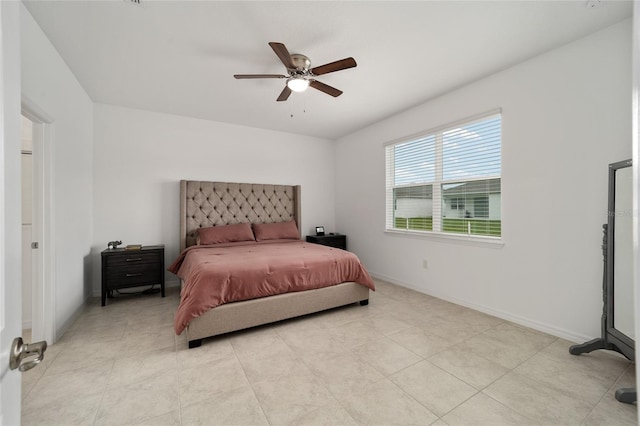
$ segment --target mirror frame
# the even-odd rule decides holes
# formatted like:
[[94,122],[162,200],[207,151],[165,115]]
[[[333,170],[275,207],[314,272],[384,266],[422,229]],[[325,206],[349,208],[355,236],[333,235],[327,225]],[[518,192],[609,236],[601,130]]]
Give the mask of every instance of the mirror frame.
[[632,166],[632,159],[621,161],[609,165],[608,209],[607,213],[608,219],[606,235],[606,252],[605,267],[606,291],[604,292],[607,300],[605,301],[606,311],[603,320],[603,336],[608,343],[615,345],[618,351],[631,360],[635,360],[635,342],[632,338],[615,328],[614,314],[615,312],[615,298],[614,294],[615,286],[614,266],[615,260],[615,232],[616,212],[615,208],[616,174],[618,170]]

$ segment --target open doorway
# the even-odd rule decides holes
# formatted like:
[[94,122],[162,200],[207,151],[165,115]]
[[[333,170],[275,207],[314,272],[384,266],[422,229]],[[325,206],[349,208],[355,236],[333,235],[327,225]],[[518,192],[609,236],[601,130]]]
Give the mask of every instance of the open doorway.
[[33,232],[33,172],[33,122],[23,115],[21,118],[21,189],[22,201],[21,205],[22,239],[21,251],[22,257],[22,336],[25,342],[32,342],[32,331],[33,323],[32,319],[33,311],[33,276],[32,243],[35,243]]
[[54,199],[53,193],[54,183],[53,166],[54,120],[29,99],[23,97],[22,104],[23,141],[23,181],[30,180],[30,185],[23,185],[22,215],[23,229],[22,255],[23,263],[22,275],[27,279],[23,285],[23,337],[25,341],[40,341],[45,340],[50,344],[54,343],[56,338],[55,305],[55,263],[53,223]]

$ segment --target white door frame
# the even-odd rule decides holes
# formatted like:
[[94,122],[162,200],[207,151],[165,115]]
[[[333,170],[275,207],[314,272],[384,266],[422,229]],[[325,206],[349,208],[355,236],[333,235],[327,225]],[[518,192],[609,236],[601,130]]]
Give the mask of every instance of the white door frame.
[[22,114],[33,122],[33,232],[32,240],[38,242],[39,248],[32,251],[32,341],[38,341],[45,340],[50,344],[54,343],[56,338],[55,303],[55,290],[56,284],[55,275],[54,212],[54,182],[53,163],[54,119],[27,97],[22,95]]

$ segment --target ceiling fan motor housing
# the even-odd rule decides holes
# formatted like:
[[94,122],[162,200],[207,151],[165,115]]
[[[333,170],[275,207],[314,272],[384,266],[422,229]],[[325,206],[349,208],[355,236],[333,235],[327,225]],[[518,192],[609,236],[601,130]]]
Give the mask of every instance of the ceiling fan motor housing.
[[294,64],[296,68],[290,71],[306,72],[309,68],[311,64],[311,63],[308,57],[304,55],[300,54],[291,54],[291,60],[293,64]]

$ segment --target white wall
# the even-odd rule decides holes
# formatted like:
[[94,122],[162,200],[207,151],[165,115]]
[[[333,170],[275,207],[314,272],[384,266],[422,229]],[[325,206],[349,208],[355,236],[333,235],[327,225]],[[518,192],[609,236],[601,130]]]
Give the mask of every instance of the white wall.
[[35,105],[51,119],[53,130],[53,197],[54,201],[53,224],[55,266],[53,282],[44,284],[54,286],[56,332],[63,330],[89,295],[91,275],[89,257],[92,239],[93,191],[92,159],[93,155],[93,103],[25,7],[21,3],[21,56],[22,96]]
[[[336,223],[349,237],[350,246],[376,276],[577,341],[599,336],[602,299],[601,225],[606,221],[607,195],[607,164],[631,157],[631,21],[621,23],[464,87],[338,140],[336,151]],[[431,239],[385,234],[385,171],[383,143],[485,112],[502,107],[503,123],[502,225],[504,246],[498,248],[482,247]],[[429,269],[423,269],[423,258],[428,260]]]
[[[94,295],[100,293],[100,252],[106,248],[109,241],[119,239],[125,244],[165,244],[165,264],[170,264],[179,254],[179,179],[302,185],[302,235],[314,233],[316,225],[324,225],[328,232],[334,230],[334,141],[165,114],[143,111],[96,103],[94,107],[94,237],[92,246],[94,275],[93,280]],[[177,277],[167,272],[166,281],[177,281]]]

